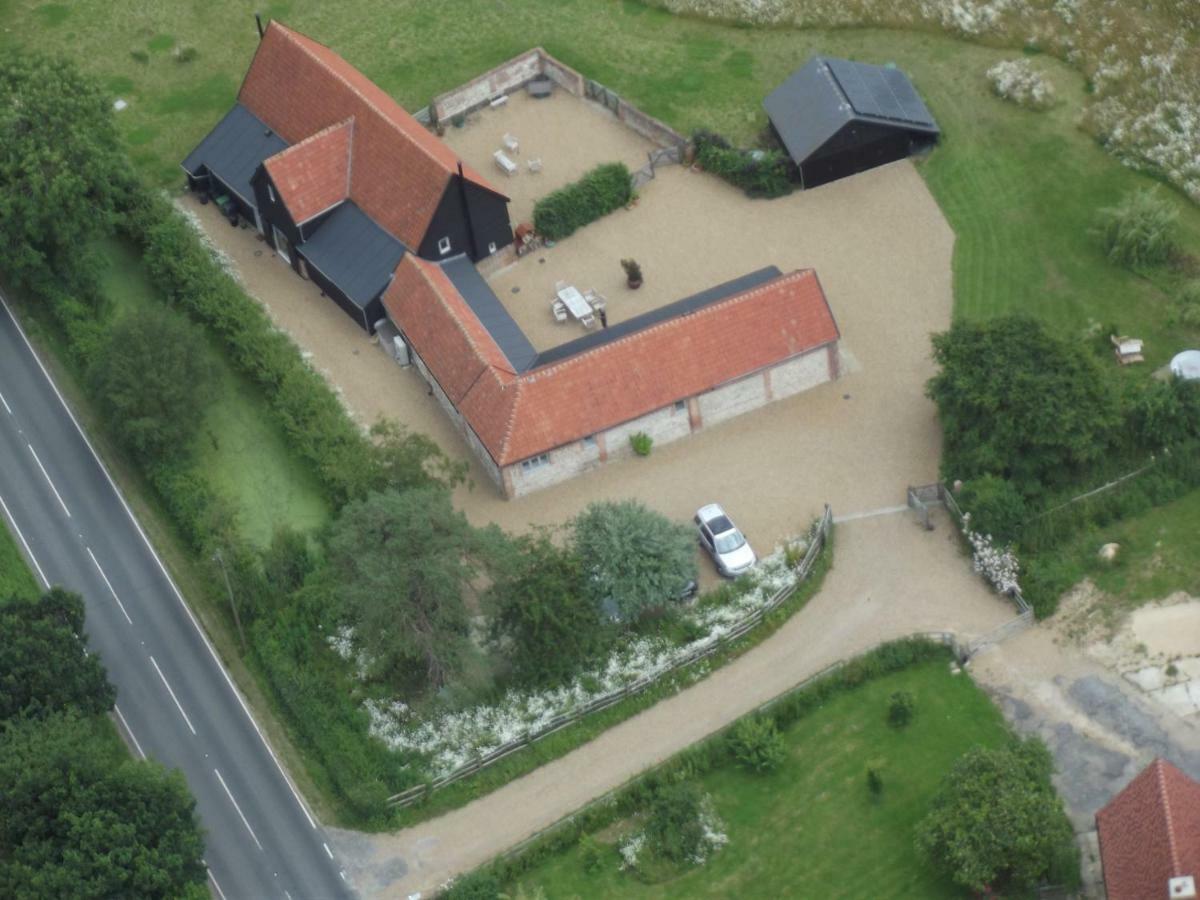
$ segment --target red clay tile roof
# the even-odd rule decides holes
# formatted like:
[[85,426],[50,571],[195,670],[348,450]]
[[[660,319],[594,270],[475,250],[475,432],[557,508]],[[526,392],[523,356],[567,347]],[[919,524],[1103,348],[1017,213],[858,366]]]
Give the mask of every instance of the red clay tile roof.
[[329,127],[267,159],[264,164],[283,202],[297,224],[303,223],[349,197],[350,169],[354,123],[353,118]]
[[1191,875],[1200,879],[1200,786],[1168,761],[1156,759],[1107,805],[1096,814],[1104,876],[1109,900],[1167,900],[1170,878]]
[[643,415],[837,340],[840,335],[817,277],[813,270],[799,270],[684,316],[672,319],[550,366],[515,375],[494,342],[437,266],[407,258],[403,261],[428,273],[423,280],[435,287],[420,296],[398,273],[383,300],[391,315],[497,463],[506,466]]
[[[418,123],[387,94],[330,49],[274,21],[267,28],[238,94],[238,100],[292,145],[350,117],[355,120],[349,197],[381,226],[412,248],[419,246],[451,176],[457,172],[458,159],[448,147]],[[501,194],[473,169],[464,166],[464,176],[490,191]]]

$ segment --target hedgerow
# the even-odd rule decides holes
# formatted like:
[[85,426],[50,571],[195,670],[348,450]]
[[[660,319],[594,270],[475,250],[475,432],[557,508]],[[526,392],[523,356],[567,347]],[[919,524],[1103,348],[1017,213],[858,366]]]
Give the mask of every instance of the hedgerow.
[[696,162],[706,171],[718,176],[744,191],[747,196],[754,198],[773,198],[787,195],[799,187],[798,173],[791,159],[777,149],[755,150],[735,148],[724,136],[705,130],[698,130],[693,136]]
[[631,173],[623,163],[610,163],[597,166],[577,181],[560,188],[537,201],[534,210],[534,226],[537,232],[552,240],[561,240],[580,228],[628,204],[632,197]]

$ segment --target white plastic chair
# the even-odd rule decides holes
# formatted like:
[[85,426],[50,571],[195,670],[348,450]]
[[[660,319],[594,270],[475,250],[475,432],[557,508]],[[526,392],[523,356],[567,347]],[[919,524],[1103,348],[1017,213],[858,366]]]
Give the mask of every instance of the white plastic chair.
[[569,285],[564,281],[559,280],[555,284],[555,289],[556,293],[560,293],[566,289]]
[[568,321],[568,312],[564,303],[559,300],[555,300],[552,304],[552,311],[556,322],[562,323]]
[[591,329],[595,324],[595,317],[589,314],[580,319],[582,325],[587,329]]
[[515,154],[519,153],[519,141],[515,136],[509,133],[505,133],[502,138],[502,142],[505,148]]
[[530,158],[527,162],[527,168],[532,173],[540,173],[543,168],[542,162],[540,158]]

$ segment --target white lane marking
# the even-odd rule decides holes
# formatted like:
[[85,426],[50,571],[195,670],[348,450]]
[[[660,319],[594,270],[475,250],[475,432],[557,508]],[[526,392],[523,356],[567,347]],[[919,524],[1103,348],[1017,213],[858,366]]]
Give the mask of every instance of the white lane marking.
[[122,725],[132,742],[138,754],[141,759],[146,759],[146,755],[124,716],[121,712],[118,706],[114,703],[114,709]]
[[1,391],[0,393],[0,401],[3,405],[8,414],[13,415],[11,408],[4,397]]
[[323,846],[325,851],[330,859],[333,860],[333,855],[327,843],[323,842]]
[[264,850],[262,846],[236,801],[218,769],[214,768],[214,772],[224,790],[238,814],[246,829],[250,834],[260,851]]
[[0,303],[64,409],[95,460],[159,568],[195,629],[202,639],[228,686],[251,723],[312,829],[316,829],[316,823],[307,806],[272,748],[203,629],[200,625],[115,482],[36,352],[4,296],[0,293]]
[[27,557],[34,567],[45,589],[49,590],[50,584],[24,536],[7,506],[2,497],[0,497],[0,508],[3,508],[4,514],[20,541],[25,550]]
[[113,597],[120,608],[128,623],[132,626],[132,621],[123,604],[113,588],[109,580],[100,565],[90,547],[86,547],[87,552]]
[[71,519],[71,514],[66,505],[31,444],[27,443],[27,446],[46,480],[50,486],[55,496],[67,517]]
[[339,875],[343,881],[343,882],[347,882],[346,876],[344,871],[340,870],[339,871]]
[[150,659],[159,676],[189,728],[194,736],[196,731],[187,715],[153,656],[151,654]]
[[292,900],[290,893],[290,892],[285,889],[284,894],[287,899],[288,900]]
[[227,900],[226,896],[220,886],[212,872],[211,869],[207,868],[207,863],[206,868],[208,876],[216,890],[217,893],[221,900]]

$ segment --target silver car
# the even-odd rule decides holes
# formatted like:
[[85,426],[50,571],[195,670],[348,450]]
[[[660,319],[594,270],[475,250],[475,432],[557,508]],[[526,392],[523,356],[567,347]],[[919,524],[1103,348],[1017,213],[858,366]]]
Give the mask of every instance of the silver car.
[[719,504],[708,504],[699,509],[694,518],[699,531],[699,542],[712,557],[719,572],[726,577],[736,577],[751,569],[758,559],[744,536]]

